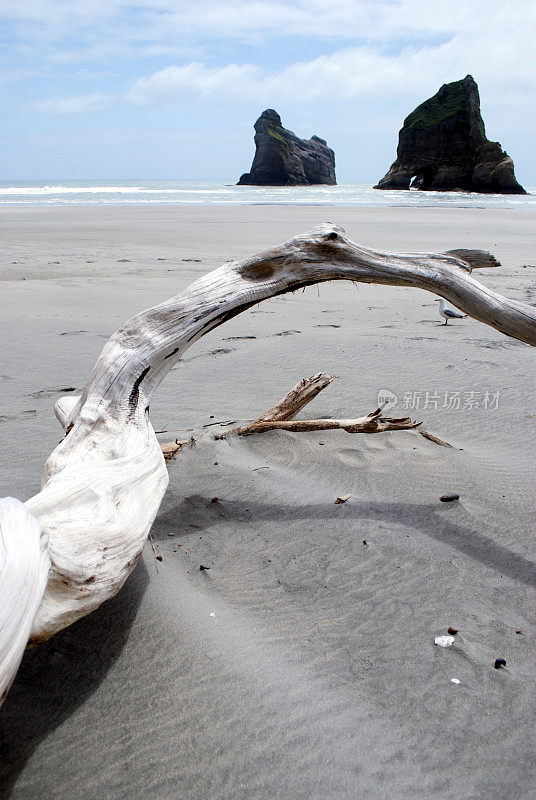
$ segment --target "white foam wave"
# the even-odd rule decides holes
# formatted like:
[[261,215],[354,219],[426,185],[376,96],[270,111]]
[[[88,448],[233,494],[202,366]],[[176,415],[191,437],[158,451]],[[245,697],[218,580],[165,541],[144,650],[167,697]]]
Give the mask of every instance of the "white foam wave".
[[340,184],[336,186],[272,187],[237,186],[221,181],[142,180],[138,181],[86,181],[75,180],[61,183],[49,182],[0,182],[0,205],[63,205],[128,204],[205,204],[220,205],[263,204],[379,206],[499,208],[530,208],[536,211],[536,196],[479,195],[454,192],[377,191],[369,184]]
[[[134,186],[86,186],[82,187],[66,186],[47,186],[38,187],[10,187],[0,188],[0,197],[5,196],[41,196],[71,194],[73,195],[96,194],[122,194],[126,195],[131,194],[189,194],[193,191],[197,194],[213,194],[215,189],[185,189],[163,188],[149,188]],[[225,189],[220,189],[219,192],[230,191]]]

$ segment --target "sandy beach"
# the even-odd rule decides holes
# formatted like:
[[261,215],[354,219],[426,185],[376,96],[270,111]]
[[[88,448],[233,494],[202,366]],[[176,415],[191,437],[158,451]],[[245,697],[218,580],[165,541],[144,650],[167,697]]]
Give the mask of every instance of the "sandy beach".
[[[15,800],[347,800],[486,800],[534,798],[536,681],[534,654],[536,377],[534,349],[469,318],[442,325],[433,295],[417,290],[337,282],[265,301],[195,343],[163,384],[150,413],[160,440],[196,439],[169,464],[170,485],[152,532],[158,562],[150,545],[120,593],[100,609],[26,655],[0,715],[0,794]],[[63,434],[52,409],[57,397],[81,390],[106,339],[126,319],[176,293],[222,262],[251,255],[328,220],[343,226],[352,240],[373,248],[401,252],[478,248],[491,251],[503,266],[473,273],[483,284],[508,297],[536,304],[536,219],[534,210],[291,206],[152,206],[0,207],[1,264],[0,495],[26,500],[38,491],[44,462]],[[229,421],[244,423],[266,410],[301,378],[322,371],[339,376],[300,416],[358,417],[376,408],[379,392],[390,391],[397,399],[392,414],[410,415],[453,447],[440,447],[413,430],[374,434],[272,432],[245,438],[215,439]],[[433,646],[450,625],[460,630],[451,649]],[[459,502],[441,503],[440,495],[459,492]],[[506,668],[494,669],[495,659],[505,658]]]

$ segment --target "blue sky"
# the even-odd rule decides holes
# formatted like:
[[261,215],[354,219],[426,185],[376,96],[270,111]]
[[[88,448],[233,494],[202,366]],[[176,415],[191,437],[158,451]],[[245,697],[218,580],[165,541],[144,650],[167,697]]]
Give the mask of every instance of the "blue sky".
[[55,178],[205,178],[233,180],[249,168],[254,150],[252,124],[265,107],[274,107],[282,116],[283,124],[305,138],[317,133],[335,149],[339,182],[373,182],[381,177],[394,159],[399,129],[406,114],[445,83],[472,73],[479,85],[488,138],[499,141],[515,161],[517,178],[525,185],[536,185],[536,160],[533,155],[536,124],[536,3],[532,0],[381,0],[189,0],[0,0],[0,89],[3,109],[0,136],[0,179]]

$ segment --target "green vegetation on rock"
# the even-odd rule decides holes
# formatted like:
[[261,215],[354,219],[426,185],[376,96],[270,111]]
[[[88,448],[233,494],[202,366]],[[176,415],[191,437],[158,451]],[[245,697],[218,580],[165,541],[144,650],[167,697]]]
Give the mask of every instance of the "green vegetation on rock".
[[497,142],[488,142],[481,113],[478,87],[472,75],[467,75],[464,79],[443,85],[435,95],[419,105],[405,120],[400,132],[396,160],[387,173],[374,188],[381,189],[408,189],[412,186],[424,191],[471,191],[507,194],[524,194],[525,190],[516,180],[512,160]]
[[462,81],[457,81],[443,86],[438,93],[418,106],[404,121],[404,128],[408,130],[414,128],[429,128],[440,124],[447,119],[460,114],[468,117],[470,110],[467,93]]
[[288,141],[285,136],[285,129],[281,126],[277,126],[273,124],[268,124],[266,129],[268,134],[279,142],[278,147],[279,152],[288,153],[289,147]]

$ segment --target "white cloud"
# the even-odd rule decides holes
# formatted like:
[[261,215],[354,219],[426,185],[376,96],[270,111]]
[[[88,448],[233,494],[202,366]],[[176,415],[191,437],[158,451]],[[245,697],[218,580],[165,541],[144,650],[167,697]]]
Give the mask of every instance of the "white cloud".
[[252,64],[211,67],[196,61],[183,66],[169,66],[137,80],[128,93],[128,98],[138,103],[159,104],[174,102],[184,93],[251,99],[257,98],[261,102],[301,102],[339,100],[379,96],[386,100],[390,97],[411,94],[424,99],[439,88],[442,83],[458,79],[471,72],[487,94],[486,103],[509,105],[526,102],[527,92],[536,92],[536,70],[519,56],[520,50],[529,50],[532,45],[532,35],[529,29],[518,33],[515,40],[507,36],[502,40],[503,29],[495,34],[501,41],[496,42],[485,32],[462,32],[439,44],[412,45],[393,53],[384,52],[370,45],[341,49],[332,54],[293,63],[278,71],[270,72]]
[[470,31],[476,35],[482,30],[496,29],[497,37],[511,35],[515,39],[518,32],[536,22],[536,6],[532,0],[521,0],[508,4],[501,0],[361,0],[202,0],[194,4],[189,0],[49,0],[0,0],[0,18],[18,27],[16,32],[28,42],[46,40],[58,42],[78,37],[86,42],[88,48],[117,49],[120,55],[128,48],[140,51],[144,46],[178,52],[182,47],[205,38],[219,43],[223,40],[264,43],[273,37],[308,38],[378,42],[382,45],[403,39],[439,37],[445,39],[461,31]]
[[[127,0],[9,0],[0,0],[0,15],[12,27],[12,40],[23,55],[23,62],[15,67],[29,67],[29,53],[61,70],[67,64],[80,65],[96,74],[108,68],[112,60],[151,58],[164,67],[144,74],[143,67],[125,95],[137,104],[167,104],[189,96],[254,100],[257,106],[366,99],[388,106],[396,98],[410,108],[436,91],[441,84],[472,73],[480,86],[484,109],[501,109],[507,125],[518,124],[523,106],[527,115],[527,97],[536,92],[536,71],[534,63],[534,32],[536,28],[536,3],[532,0],[520,0],[506,5],[503,0],[281,0]],[[36,101],[32,108],[49,113],[73,113],[102,108],[110,101],[107,94],[96,92],[78,96],[55,96]],[[269,67],[274,52],[274,62],[283,66]],[[255,56],[251,43],[259,45]],[[517,109],[516,114],[508,115],[508,109]],[[302,57],[291,56],[297,50]]]
[[255,87],[262,79],[260,70],[252,65],[240,65],[231,64],[223,67],[209,68],[198,62],[193,62],[182,67],[174,66],[169,66],[135,82],[129,91],[127,97],[136,103],[167,102],[175,97],[177,93],[188,91],[204,94],[243,94],[247,87]]
[[112,98],[104,93],[92,93],[88,94],[66,97],[55,96],[33,102],[31,105],[32,110],[44,113],[61,114],[66,114],[81,113],[101,109],[108,105]]

